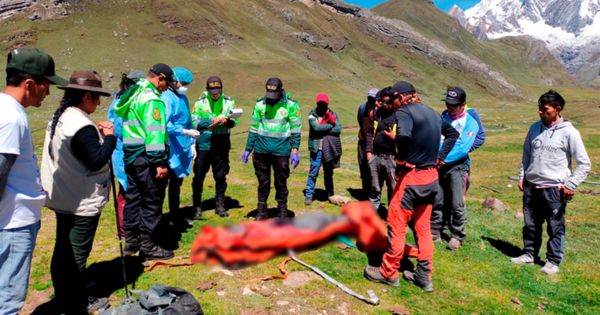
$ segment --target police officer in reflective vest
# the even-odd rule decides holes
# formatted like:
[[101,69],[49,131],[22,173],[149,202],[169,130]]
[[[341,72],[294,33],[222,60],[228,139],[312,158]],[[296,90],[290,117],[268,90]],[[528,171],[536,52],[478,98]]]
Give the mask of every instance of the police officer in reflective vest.
[[242,157],[242,162],[247,163],[249,155],[253,151],[253,163],[258,181],[258,199],[256,220],[263,220],[267,218],[267,200],[270,192],[271,176],[271,167],[274,173],[277,206],[280,218],[287,217],[287,201],[288,195],[287,182],[290,172],[289,162],[293,165],[294,169],[298,166],[299,162],[298,150],[301,138],[301,112],[298,103],[292,99],[290,94],[286,94],[283,88],[282,81],[278,78],[269,78],[266,83],[266,96],[258,99],[253,110],[245,151]]
[[192,185],[193,191],[193,205],[195,209],[194,219],[199,219],[203,216],[201,206],[203,183],[206,175],[211,165],[215,184],[215,213],[222,217],[227,217],[228,213],[225,207],[225,194],[227,187],[226,176],[229,172],[229,152],[231,147],[230,134],[230,129],[237,125],[237,119],[228,117],[235,104],[234,99],[224,95],[222,91],[223,87],[221,79],[215,75],[207,79],[207,89],[194,104],[193,115],[194,125],[201,134],[196,141],[196,148],[197,154],[193,168],[194,176]]
[[168,175],[168,162],[165,105],[159,95],[169,87],[175,89],[172,69],[166,64],[156,64],[150,68],[145,79],[139,81],[122,95],[115,107],[115,112],[118,116],[123,117],[123,128],[122,132],[125,169],[127,176],[128,188],[125,195],[126,202],[123,223],[126,242],[125,253],[131,255],[139,250],[142,256],[148,260],[173,258],[173,252],[162,248],[153,241],[153,233],[162,215],[162,207]]

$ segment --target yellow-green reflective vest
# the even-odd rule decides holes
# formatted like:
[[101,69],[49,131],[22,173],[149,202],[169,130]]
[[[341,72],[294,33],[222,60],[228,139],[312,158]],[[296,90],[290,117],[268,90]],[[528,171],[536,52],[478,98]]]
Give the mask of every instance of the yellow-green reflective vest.
[[229,137],[230,129],[237,125],[237,119],[230,119],[227,123],[208,129],[207,127],[211,125],[213,119],[223,117],[227,117],[231,109],[235,108],[235,100],[221,93],[220,97],[216,101],[212,99],[211,95],[205,91],[195,103],[192,112],[193,125],[201,132],[200,136],[196,141],[199,150],[206,151],[210,150],[211,144],[214,140],[213,137],[217,137],[224,136]]
[[145,79],[142,79],[135,85],[130,88],[119,100],[115,107],[115,114],[123,118],[123,127],[122,131],[123,141],[124,160],[126,165],[133,163],[136,157],[145,152],[150,162],[154,164],[166,164],[168,160],[168,155],[166,150],[167,140],[165,106],[164,102],[160,99],[160,93],[153,84]]
[[297,102],[291,98],[291,94],[285,94],[277,104],[272,105],[268,105],[265,101],[264,97],[258,99],[254,107],[251,119],[248,137],[246,145],[246,150],[264,154],[270,154],[278,156],[289,156],[292,149],[298,149],[300,144],[301,134],[301,111]]

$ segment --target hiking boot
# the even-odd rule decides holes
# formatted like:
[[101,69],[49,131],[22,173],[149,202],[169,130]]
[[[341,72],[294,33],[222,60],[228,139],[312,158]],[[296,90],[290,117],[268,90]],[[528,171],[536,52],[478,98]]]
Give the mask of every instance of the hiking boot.
[[166,260],[170,259],[174,257],[174,255],[173,251],[164,249],[160,247],[156,244],[152,249],[151,251],[147,252],[144,251],[140,252],[141,256],[147,261],[156,260]]
[[135,237],[126,237],[125,239],[125,243],[123,253],[126,256],[132,256],[136,254],[140,249],[140,242],[139,238]]
[[104,297],[98,298],[99,297],[88,296],[88,300],[87,307],[86,309],[87,313],[91,313],[97,311],[106,309],[109,305],[108,304],[108,298]]
[[192,218],[194,219],[192,220],[202,220],[202,210],[200,206],[196,206],[195,208],[195,212]]
[[148,234],[141,234],[142,245],[140,251],[140,255],[146,260],[166,260],[174,257],[173,251],[165,249],[157,245],[152,241],[152,237]]
[[430,280],[424,281],[418,279],[420,278],[416,277],[415,278],[415,273],[407,270],[403,272],[403,277],[407,280],[420,287],[426,292],[433,292],[433,286],[431,281]]
[[229,214],[225,208],[217,208],[215,211],[215,212],[218,216],[222,217],[222,218],[230,216],[229,215]]
[[288,212],[287,206],[287,202],[278,202],[278,207],[277,205],[278,211],[278,217],[282,219],[287,218],[287,210]]
[[534,263],[534,259],[533,255],[529,254],[530,253],[526,253],[522,255],[517,257],[511,258],[511,262],[515,264],[532,264]]
[[431,230],[433,231],[431,231],[432,233],[432,240],[435,242],[441,242],[442,240],[441,233],[438,231]]
[[313,201],[312,197],[305,197],[304,202],[304,204],[308,206],[309,205],[311,205]]
[[263,202],[258,202],[257,209],[257,213],[255,217],[255,221],[259,221],[264,220],[268,218],[267,209],[267,204]]
[[551,262],[547,261],[544,266],[540,269],[540,271],[548,275],[553,275],[559,272],[559,266],[556,265]]
[[446,248],[450,250],[458,250],[461,246],[461,241],[453,237],[452,237],[448,243],[447,244]]
[[391,279],[386,278],[381,274],[380,269],[379,267],[367,266],[364,270],[363,274],[366,279],[370,281],[377,282],[389,285],[394,287],[398,287],[399,285],[399,278]]
[[229,215],[225,207],[224,196],[216,196],[215,200],[216,202],[216,206],[215,213],[221,217],[228,217]]

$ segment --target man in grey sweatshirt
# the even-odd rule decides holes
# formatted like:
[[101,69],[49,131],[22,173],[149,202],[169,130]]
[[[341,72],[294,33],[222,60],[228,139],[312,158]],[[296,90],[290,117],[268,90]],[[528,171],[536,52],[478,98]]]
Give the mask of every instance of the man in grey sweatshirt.
[[[563,249],[565,233],[565,213],[567,201],[572,198],[578,185],[584,181],[590,171],[591,163],[578,130],[560,115],[565,106],[565,101],[560,94],[552,89],[538,99],[538,113],[541,119],[531,126],[524,143],[522,162],[519,177],[519,187],[523,192],[524,228],[523,226],[524,255],[510,259],[514,264],[532,264],[537,257],[541,246],[542,236],[542,224],[547,221],[547,230],[549,238],[547,244],[547,260],[541,271],[547,274],[556,274],[559,270],[559,265],[563,257]],[[573,159],[576,163],[575,172],[571,171]]]

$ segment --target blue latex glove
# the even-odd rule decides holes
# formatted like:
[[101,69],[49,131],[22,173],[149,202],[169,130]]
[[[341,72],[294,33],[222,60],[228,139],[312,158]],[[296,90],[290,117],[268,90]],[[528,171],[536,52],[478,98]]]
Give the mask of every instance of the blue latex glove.
[[245,165],[246,164],[248,163],[248,159],[251,152],[249,151],[245,151],[242,156],[242,161]]
[[300,162],[298,153],[292,153],[291,157],[290,162],[295,170],[299,163]]

